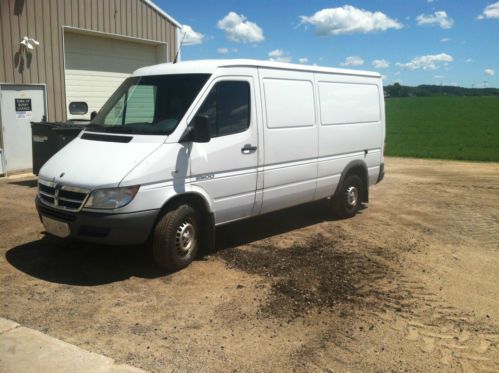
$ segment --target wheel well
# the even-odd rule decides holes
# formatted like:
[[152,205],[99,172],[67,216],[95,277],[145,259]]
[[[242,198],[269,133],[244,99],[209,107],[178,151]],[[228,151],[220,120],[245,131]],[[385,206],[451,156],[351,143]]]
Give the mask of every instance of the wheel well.
[[362,189],[362,202],[369,202],[369,179],[367,176],[367,169],[365,165],[363,165],[357,164],[357,165],[350,167],[346,173],[344,178],[342,178],[342,185],[346,177],[350,175],[357,175],[362,181],[363,188]]
[[160,217],[165,213],[183,204],[188,204],[195,208],[197,212],[198,211],[202,218],[204,218],[210,215],[210,211],[208,206],[206,202],[203,197],[198,194],[194,193],[184,193],[186,194],[177,195],[167,201],[163,206],[160,213]]
[[209,252],[215,247],[215,222],[214,215],[211,211],[205,199],[200,195],[196,193],[184,193],[186,194],[177,195],[166,202],[163,206],[158,216],[157,220],[161,219],[165,214],[183,204],[188,204],[195,208],[195,210],[199,212],[202,223],[201,224],[202,247]]

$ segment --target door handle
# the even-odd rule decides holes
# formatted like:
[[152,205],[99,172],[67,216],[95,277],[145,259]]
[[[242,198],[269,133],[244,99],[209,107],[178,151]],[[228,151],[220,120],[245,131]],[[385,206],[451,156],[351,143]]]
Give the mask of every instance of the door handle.
[[241,152],[244,154],[249,154],[254,153],[257,149],[257,147],[250,144],[245,144],[244,147],[241,148]]

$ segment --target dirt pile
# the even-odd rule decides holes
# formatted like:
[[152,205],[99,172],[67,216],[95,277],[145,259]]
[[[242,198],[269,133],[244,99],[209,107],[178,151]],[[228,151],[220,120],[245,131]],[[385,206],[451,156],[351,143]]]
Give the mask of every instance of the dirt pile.
[[[256,274],[271,280],[271,295],[261,310],[263,315],[296,318],[316,309],[325,311],[329,308],[347,304],[353,307],[381,307],[394,298],[390,291],[384,291],[379,285],[380,281],[387,281],[394,276],[394,271],[380,260],[358,251],[348,250],[349,237],[343,232],[339,231],[337,235],[328,237],[323,234],[315,234],[301,242],[296,242],[286,247],[278,247],[272,239],[242,247],[222,251],[217,254],[226,261],[229,268],[235,268],[252,274]],[[366,247],[365,252],[370,252],[375,249],[379,254],[382,249]]]

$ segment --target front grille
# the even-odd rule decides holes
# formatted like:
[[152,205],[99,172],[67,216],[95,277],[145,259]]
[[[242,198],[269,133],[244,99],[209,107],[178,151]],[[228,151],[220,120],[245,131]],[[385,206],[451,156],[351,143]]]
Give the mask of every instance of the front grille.
[[39,179],[38,187],[39,185],[38,196],[41,202],[52,207],[63,210],[76,212],[82,208],[88,196],[90,191],[86,189],[78,188],[47,181]]

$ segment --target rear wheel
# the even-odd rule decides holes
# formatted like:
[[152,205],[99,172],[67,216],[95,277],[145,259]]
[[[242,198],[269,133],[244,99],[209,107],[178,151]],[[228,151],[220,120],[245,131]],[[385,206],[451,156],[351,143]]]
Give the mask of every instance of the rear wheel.
[[175,209],[168,212],[159,220],[155,228],[153,240],[153,251],[155,262],[163,269],[173,272],[184,268],[192,262],[196,255],[199,245],[199,216],[195,209],[189,205],[185,204],[179,206]]
[[362,201],[363,189],[363,185],[362,181],[359,176],[354,174],[347,176],[342,186],[342,188],[336,195],[333,199],[333,203],[335,211],[340,217],[347,218],[353,217],[357,213],[360,208]]

